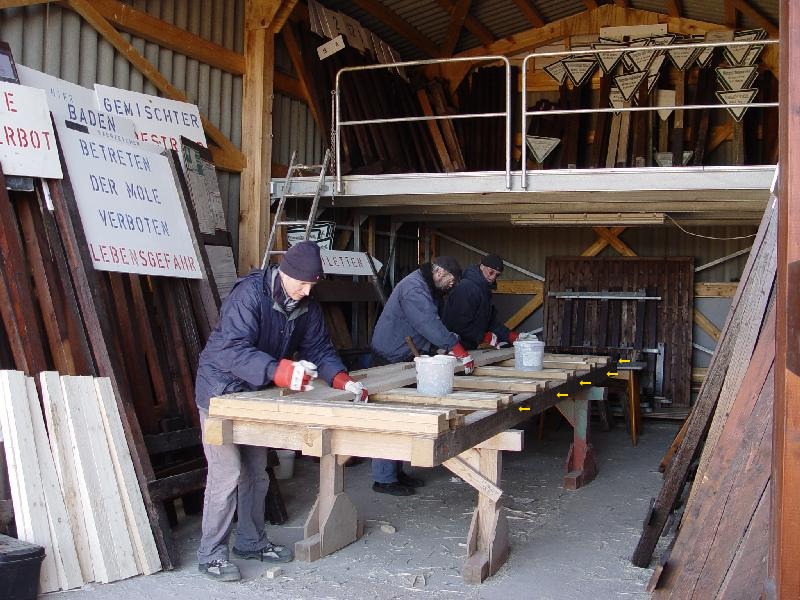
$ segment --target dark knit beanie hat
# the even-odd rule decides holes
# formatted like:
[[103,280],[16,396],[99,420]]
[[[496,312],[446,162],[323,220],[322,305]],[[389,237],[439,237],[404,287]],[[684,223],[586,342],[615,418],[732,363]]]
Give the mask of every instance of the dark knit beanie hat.
[[488,254],[481,259],[481,264],[488,267],[493,269],[499,272],[503,272],[504,268],[504,264],[502,258],[497,255],[492,254]]
[[456,258],[449,256],[437,256],[432,262],[433,264],[442,268],[450,273],[458,280],[460,280],[462,275],[462,269]]
[[294,279],[305,282],[315,282],[319,280],[323,272],[319,246],[315,243],[311,241],[304,241],[294,245],[286,252],[280,265],[280,271]]

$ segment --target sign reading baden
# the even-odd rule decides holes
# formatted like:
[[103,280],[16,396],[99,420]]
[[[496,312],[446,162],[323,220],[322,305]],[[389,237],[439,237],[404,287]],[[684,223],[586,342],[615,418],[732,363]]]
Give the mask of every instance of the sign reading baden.
[[0,82],[0,164],[5,175],[29,176],[61,179],[62,172],[46,98],[43,91],[11,83]]
[[203,278],[167,158],[138,148],[66,129],[59,136],[94,267],[100,270],[192,278]]

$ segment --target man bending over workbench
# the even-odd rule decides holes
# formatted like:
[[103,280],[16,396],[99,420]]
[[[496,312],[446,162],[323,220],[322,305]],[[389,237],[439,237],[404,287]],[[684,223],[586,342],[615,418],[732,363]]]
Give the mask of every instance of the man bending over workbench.
[[[262,389],[270,385],[301,391],[311,390],[309,382],[318,375],[333,387],[353,392],[355,401],[365,402],[369,394],[362,384],[351,379],[331,343],[319,304],[309,297],[310,290],[322,276],[322,267],[319,248],[314,242],[301,242],[288,249],[279,267],[274,265],[239,279],[221,307],[219,322],[211,333],[199,360],[196,387],[196,397],[202,429],[207,418],[210,398],[229,393]],[[268,448],[236,444],[214,445],[203,443],[208,469],[202,523],[202,535],[198,552],[199,571],[211,579],[222,581],[238,581],[241,577],[238,567],[229,561],[228,542],[235,512],[238,507],[238,519],[233,551],[235,557],[279,563],[292,561],[291,549],[270,542],[266,535],[264,513],[269,481],[266,472]]]
[[[415,353],[427,353],[438,350],[448,352],[460,360],[464,366],[466,374],[471,374],[474,369],[474,362],[459,340],[459,336],[446,328],[440,318],[445,293],[452,288],[461,275],[461,268],[455,257],[439,256],[431,263],[425,263],[398,283],[389,298],[376,324],[372,340],[372,366],[412,361]],[[399,496],[408,496],[414,494],[414,488],[423,486],[424,482],[403,472],[401,460],[372,459],[373,491]]]

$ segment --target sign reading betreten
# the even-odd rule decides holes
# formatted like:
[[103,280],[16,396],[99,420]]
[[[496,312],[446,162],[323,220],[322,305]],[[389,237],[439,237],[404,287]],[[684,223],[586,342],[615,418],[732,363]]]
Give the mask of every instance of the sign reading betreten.
[[94,267],[99,270],[202,279],[202,273],[168,161],[166,157],[124,144],[66,129],[59,136]]
[[132,120],[135,124],[137,138],[141,141],[160,145],[169,150],[180,151],[180,137],[183,136],[207,148],[207,144],[198,108],[193,104],[96,84],[95,89],[100,110]]
[[29,176],[59,179],[63,177],[46,98],[44,91],[6,82],[0,82],[0,164],[5,175]]

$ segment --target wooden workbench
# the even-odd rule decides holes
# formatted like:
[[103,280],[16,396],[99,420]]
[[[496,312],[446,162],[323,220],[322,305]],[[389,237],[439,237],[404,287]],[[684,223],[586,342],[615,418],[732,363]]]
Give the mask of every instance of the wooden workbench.
[[413,362],[390,365],[351,373],[371,391],[369,404],[353,404],[351,392],[333,390],[323,384],[308,392],[279,396],[274,389],[212,398],[205,433],[207,443],[235,443],[291,449],[320,458],[320,492],[305,524],[305,538],[294,545],[298,560],[315,561],[357,540],[363,531],[354,506],[343,489],[344,461],[350,456],[403,460],[420,467],[443,465],[480,492],[467,538],[468,556],[463,573],[466,582],[478,583],[499,570],[508,554],[507,522],[502,511],[500,481],[503,451],[521,451],[523,431],[509,428],[555,405],[573,425],[575,433],[567,462],[566,488],[575,489],[590,481],[597,472],[589,439],[589,404],[581,389],[605,378],[607,357],[563,355],[546,355],[542,371],[523,372],[513,369],[513,349],[478,350],[472,354],[478,368],[471,376],[456,375],[454,394],[443,397],[422,396],[408,386],[416,383]]

